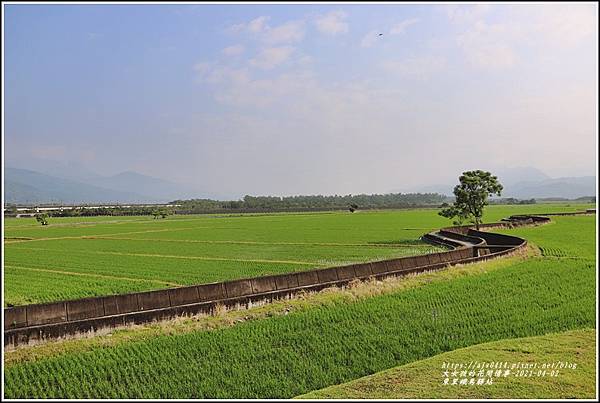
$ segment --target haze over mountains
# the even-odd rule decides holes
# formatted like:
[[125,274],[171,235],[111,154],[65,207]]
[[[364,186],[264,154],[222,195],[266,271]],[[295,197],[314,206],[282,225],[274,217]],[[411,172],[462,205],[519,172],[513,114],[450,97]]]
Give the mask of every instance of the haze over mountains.
[[[515,168],[507,168],[497,173],[498,178],[504,187],[501,197],[511,197],[520,199],[543,198],[560,198],[573,199],[586,196],[596,196],[596,176],[567,177],[551,178],[543,172],[533,167],[517,167]],[[441,184],[425,186],[413,189],[410,191],[421,192],[432,192],[452,195],[453,189],[456,184]]]
[[[221,197],[192,189],[179,184],[129,171],[110,176],[102,176],[88,170],[81,166],[55,164],[46,166],[42,172],[28,169],[5,167],[5,203],[26,204],[59,203],[69,204],[100,203],[161,203],[179,199],[202,198],[225,199]],[[536,168],[528,167],[519,167],[505,170],[497,174],[504,187],[503,197],[512,197],[520,199],[541,198],[574,198],[596,195],[596,176],[552,178]],[[405,193],[414,192],[443,194],[451,196],[454,184],[439,184],[410,189],[395,190],[390,193]]]
[[105,177],[85,172],[81,174],[73,172],[67,177],[60,177],[30,170],[5,167],[5,202],[18,204],[69,203],[79,204],[84,203],[155,203],[166,202],[181,198],[187,198],[196,197],[198,193],[180,185],[161,179],[155,178],[132,172],[124,172],[116,175]]

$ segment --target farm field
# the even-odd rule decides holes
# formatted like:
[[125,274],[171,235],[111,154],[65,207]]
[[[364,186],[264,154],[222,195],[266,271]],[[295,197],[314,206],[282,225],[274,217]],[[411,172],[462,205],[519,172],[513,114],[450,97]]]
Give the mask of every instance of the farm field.
[[[437,209],[415,210],[340,212],[223,215],[172,216],[165,220],[155,220],[150,217],[117,217],[51,218],[49,226],[41,226],[32,218],[6,219],[4,231],[4,305],[18,305],[149,290],[305,270],[357,262],[428,253],[439,249],[418,240],[426,232],[450,223],[437,215]],[[489,222],[517,213],[581,210],[590,206],[578,204],[565,205],[550,204],[521,206],[491,206],[484,219]]]
[[[561,250],[528,257],[511,258],[447,269],[396,281],[400,283],[413,281],[423,276],[429,280],[410,287],[354,299],[331,298],[329,303],[213,329],[184,332],[165,332],[149,338],[123,338],[109,347],[90,344],[85,348],[62,349],[59,342],[22,360],[10,360],[11,355],[24,354],[18,350],[5,354],[5,397],[137,398],[289,398],[461,348],[498,340],[541,335],[579,329],[595,329],[596,278],[595,255],[595,216],[569,217],[552,217],[553,223],[533,228],[519,228],[505,232],[525,237],[543,251]],[[414,212],[363,213],[361,219],[389,216],[380,222],[379,242],[397,240],[390,225],[385,233],[385,223],[395,220],[395,228],[408,223],[394,215],[422,215],[420,222],[440,220],[439,226],[447,225],[447,221],[435,216],[435,211]],[[490,221],[525,210],[507,212],[489,208]],[[361,234],[357,230],[353,241],[359,240]],[[366,235],[362,242],[372,241]],[[472,274],[451,276],[460,272]],[[547,397],[555,397],[550,390]]]

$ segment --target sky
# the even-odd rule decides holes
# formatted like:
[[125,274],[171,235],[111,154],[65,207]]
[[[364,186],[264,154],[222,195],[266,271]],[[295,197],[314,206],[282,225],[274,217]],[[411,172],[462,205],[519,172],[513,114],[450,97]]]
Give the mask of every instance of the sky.
[[454,183],[463,170],[534,166],[552,177],[595,175],[597,142],[598,12],[597,3],[567,4],[247,4],[29,5],[4,3],[4,155],[6,165],[27,168],[59,163],[105,175],[133,171],[183,184],[209,195],[267,195],[384,193],[440,183]]

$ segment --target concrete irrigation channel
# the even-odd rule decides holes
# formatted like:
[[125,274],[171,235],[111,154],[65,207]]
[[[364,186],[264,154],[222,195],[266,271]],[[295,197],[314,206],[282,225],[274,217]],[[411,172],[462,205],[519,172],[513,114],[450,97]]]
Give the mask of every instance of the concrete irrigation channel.
[[[482,224],[479,231],[470,226],[458,226],[445,228],[425,234],[422,238],[426,242],[451,249],[443,252],[291,273],[151,291],[10,307],[4,309],[4,348],[10,348],[80,334],[93,333],[103,329],[163,320],[186,315],[211,314],[220,306],[231,308],[241,308],[278,299],[288,298],[302,291],[316,291],[330,287],[342,287],[354,280],[379,279],[441,269],[450,266],[497,258],[514,252],[525,247],[528,241],[518,237],[490,232],[495,228],[507,228],[548,223],[550,219],[546,215],[513,215],[497,223]],[[591,211],[559,214],[566,215],[596,213]]]

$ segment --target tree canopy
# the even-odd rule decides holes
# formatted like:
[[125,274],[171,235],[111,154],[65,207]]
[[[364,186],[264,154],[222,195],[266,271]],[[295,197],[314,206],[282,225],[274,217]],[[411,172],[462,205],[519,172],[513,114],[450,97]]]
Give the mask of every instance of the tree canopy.
[[36,220],[42,225],[48,225],[48,214],[44,213],[40,213],[35,215]]
[[478,170],[473,171],[465,171],[459,178],[459,184],[454,188],[455,202],[451,205],[441,210],[438,215],[452,219],[455,218],[454,224],[459,225],[468,220],[475,223],[477,229],[479,229],[483,214],[483,209],[488,203],[488,197],[495,195],[500,196],[503,188],[497,177],[486,171]]

